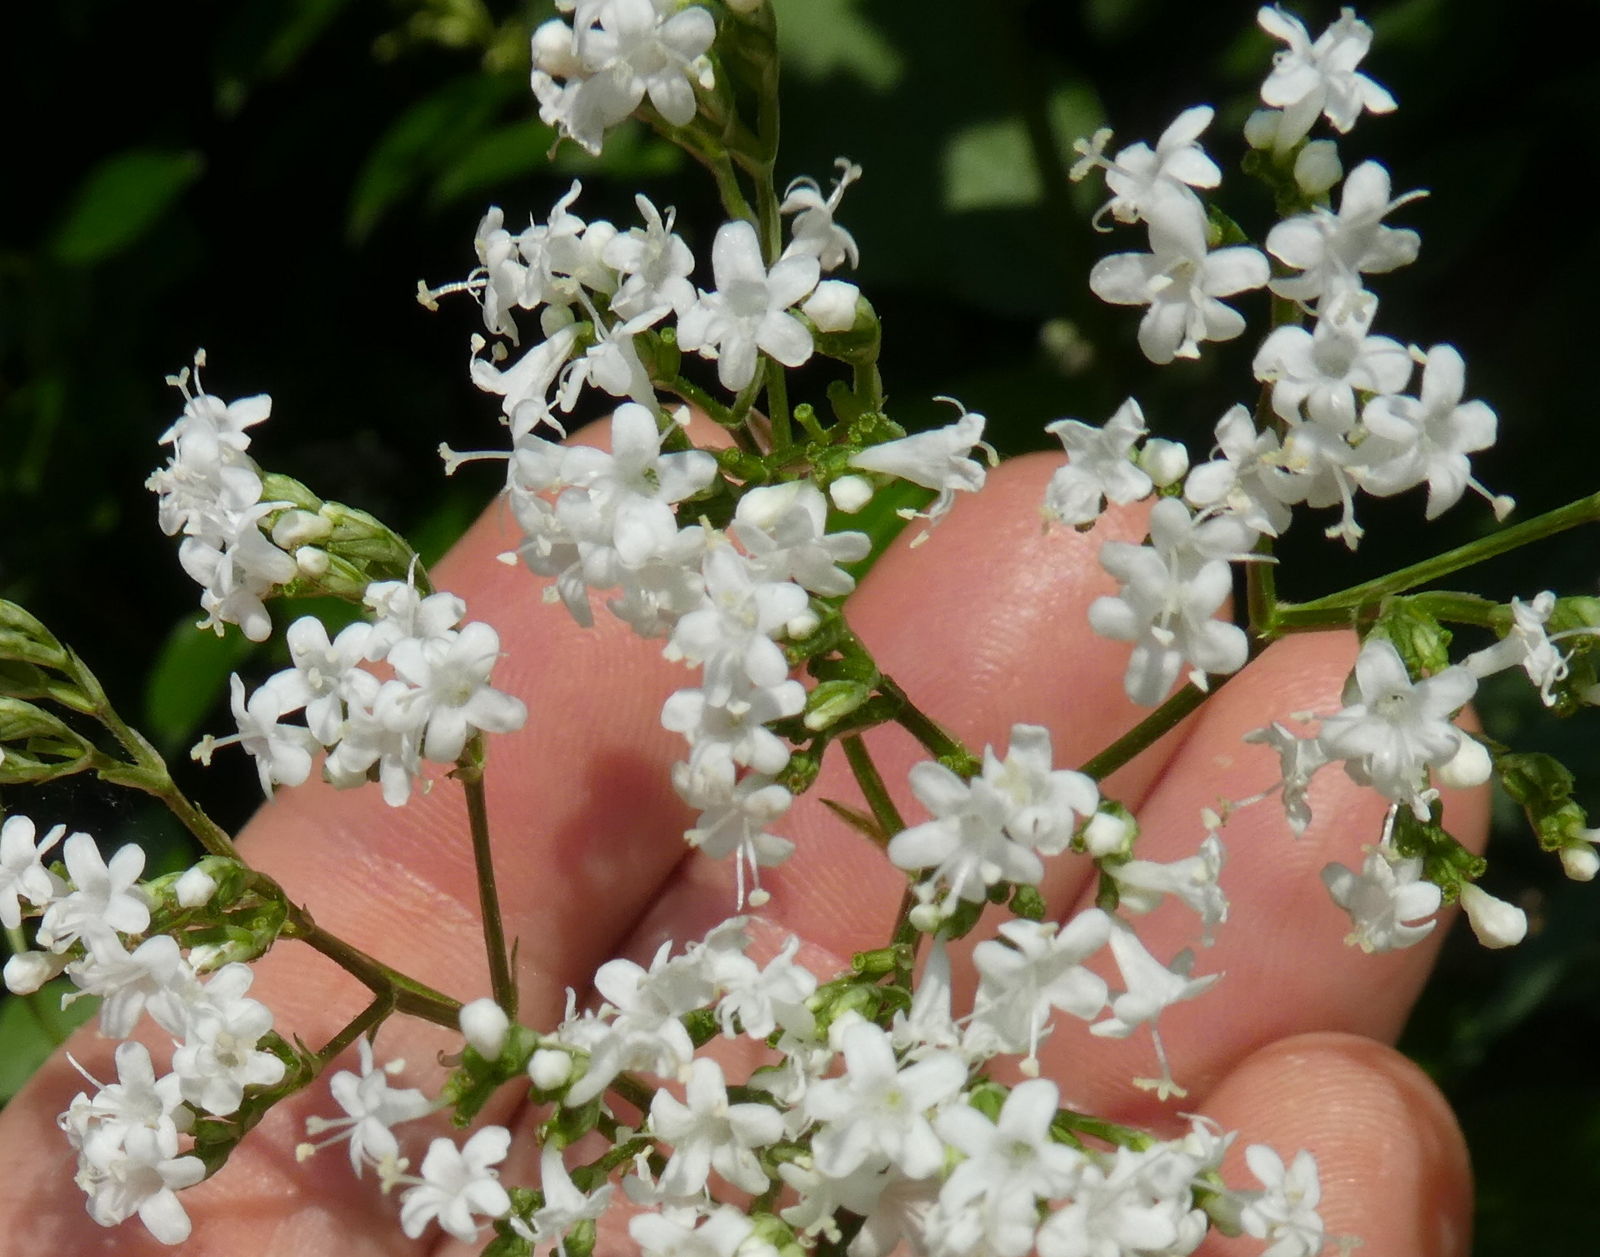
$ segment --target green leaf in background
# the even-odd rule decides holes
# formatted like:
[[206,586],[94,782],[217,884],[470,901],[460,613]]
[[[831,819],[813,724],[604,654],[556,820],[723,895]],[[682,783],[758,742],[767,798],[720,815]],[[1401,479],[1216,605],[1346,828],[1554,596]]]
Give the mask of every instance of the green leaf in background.
[[780,51],[786,68],[814,81],[837,74],[849,77],[878,92],[886,92],[898,84],[905,70],[903,56],[860,11],[860,0],[777,0],[774,6],[778,17]]
[[203,170],[202,156],[193,151],[137,147],[114,155],[94,167],[83,180],[49,248],[57,260],[70,265],[92,265],[125,249],[151,227]]
[[215,66],[218,106],[224,114],[236,113],[243,105],[253,85],[279,77],[293,67],[319,40],[350,0],[237,0],[227,7],[229,23],[221,38]]
[[511,100],[520,98],[527,86],[522,76],[474,74],[453,79],[404,112],[380,139],[356,181],[348,216],[348,232],[353,241],[362,241],[390,208],[432,177],[456,165],[459,154],[474,147]]
[[90,997],[79,999],[63,1010],[60,1005],[61,996],[76,989],[69,980],[62,978],[48,983],[32,996],[8,998],[0,1002],[0,1104],[8,1102],[51,1053],[65,1040],[74,1028],[96,1013],[100,1000]]
[[195,738],[204,719],[226,689],[228,677],[257,648],[237,630],[221,636],[197,630],[191,617],[186,617],[173,628],[154,665],[145,694],[142,730],[168,758],[184,751]]
[[[1013,115],[972,124],[953,133],[945,146],[942,162],[943,206],[950,212],[1034,206],[1042,200],[1042,187],[1035,155],[1031,147],[1023,118]],[[1096,94],[1087,85],[1071,84],[1052,92],[1048,104],[1049,121],[1062,153],[1069,153],[1072,140],[1092,134],[1102,123],[1104,113]]]

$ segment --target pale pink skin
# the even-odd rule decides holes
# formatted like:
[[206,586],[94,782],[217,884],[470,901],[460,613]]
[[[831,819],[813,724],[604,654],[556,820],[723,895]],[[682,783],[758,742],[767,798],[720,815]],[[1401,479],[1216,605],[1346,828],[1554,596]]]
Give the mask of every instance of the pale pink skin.
[[[1406,951],[1371,957],[1343,944],[1349,920],[1328,898],[1318,873],[1330,861],[1356,867],[1381,822],[1384,801],[1330,772],[1315,783],[1315,821],[1298,841],[1270,804],[1239,814],[1226,831],[1233,916],[1197,968],[1228,973],[1211,994],[1167,1009],[1160,1027],[1187,1099],[1163,1106],[1128,1080],[1152,1073],[1150,1043],[1060,1032],[1041,1047],[1041,1066],[1080,1107],[1182,1131],[1176,1111],[1202,1112],[1243,1133],[1224,1171],[1231,1182],[1253,1186],[1242,1151],[1252,1141],[1318,1155],[1328,1233],[1361,1236],[1371,1252],[1441,1255],[1467,1252],[1470,1182],[1462,1139],[1443,1100],[1419,1071],[1391,1049],[1445,930]],[[732,910],[734,867],[685,854],[680,833],[694,818],[673,794],[668,771],[683,742],[658,724],[663,697],[683,685],[683,670],[605,615],[583,633],[561,607],[542,604],[526,573],[495,562],[514,526],[494,507],[434,574],[500,630],[506,652],[495,681],[528,703],[529,728],[491,741],[488,770],[490,821],[509,858],[499,870],[509,936],[521,936],[522,1018],[549,1026],[560,1018],[567,984],[584,990],[596,966],[619,954],[646,963],[662,938],[697,938]],[[1016,720],[1049,727],[1057,764],[1078,764],[1141,716],[1121,690],[1129,647],[1076,631],[1092,598],[1115,591],[1093,556],[1106,538],[1138,542],[1145,527],[1133,509],[1111,511],[1091,534],[1039,529],[1037,508],[1059,455],[1007,463],[917,547],[896,546],[851,601],[851,622],[891,675],[972,745],[1004,744]],[[282,791],[248,828],[242,849],[312,908],[318,923],[466,999],[488,991],[460,793],[444,779],[395,812],[373,791],[337,792],[319,783]],[[477,1252],[431,1231],[417,1242],[401,1235],[395,1202],[349,1174],[341,1149],[303,1166],[293,1159],[307,1113],[334,1111],[316,1089],[259,1127],[218,1178],[182,1193],[194,1226],[187,1257],[352,1257]],[[1141,815],[1143,858],[1168,861],[1194,853],[1194,818],[1202,806],[1262,790],[1277,774],[1273,752],[1239,739],[1289,710],[1335,710],[1354,643],[1320,634],[1283,641],[1227,685],[1197,718],[1107,785]],[[818,802],[857,797],[840,764],[784,818],[801,855],[762,878],[773,899],[762,911],[807,941],[800,960],[819,968],[884,939],[905,879]],[[141,1256],[166,1252],[137,1223],[105,1231],[87,1218],[55,1120],[83,1080],[59,1054],[0,1115],[0,1222],[16,1251]],[[286,944],[261,964],[251,994],[274,1007],[280,1030],[317,1044],[363,1006],[361,987],[302,948]],[[399,1084],[433,1087],[435,1053],[459,1048],[459,1034],[398,1020],[383,1030],[382,1054],[412,1063]],[[1044,891],[1062,917],[1093,900],[1081,861],[1052,861]],[[884,777],[908,811],[909,738],[872,738]],[[1161,913],[1140,923],[1153,951],[1170,956],[1193,932],[1183,913]],[[1448,797],[1453,832],[1473,846],[1483,842],[1484,799]],[[929,641],[929,623],[948,641],[966,642],[984,689],[965,683]],[[505,1183],[537,1183],[538,1150],[519,1137],[501,1171]],[[90,1072],[109,1077],[113,1045],[86,1032],[68,1046]],[[953,951],[957,1005],[971,998],[970,947]],[[403,1131],[417,1159],[442,1128],[423,1121]],[[522,1114],[497,1102],[482,1117],[518,1130]],[[631,1251],[620,1226],[599,1251]],[[1260,1251],[1219,1241],[1202,1253]],[[540,746],[540,730],[555,726],[563,737]]]

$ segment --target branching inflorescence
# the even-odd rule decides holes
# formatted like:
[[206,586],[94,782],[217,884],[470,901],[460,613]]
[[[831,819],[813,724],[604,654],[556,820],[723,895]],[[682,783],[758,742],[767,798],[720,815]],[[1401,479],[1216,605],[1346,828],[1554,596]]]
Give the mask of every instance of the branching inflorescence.
[[[643,1254],[888,1253],[898,1242],[939,1257],[1191,1253],[1212,1228],[1256,1237],[1271,1257],[1316,1254],[1326,1245],[1314,1157],[1248,1148],[1255,1186],[1229,1186],[1220,1169],[1235,1134],[1199,1118],[1170,1138],[1073,1110],[1038,1064],[1050,1035],[1151,1036],[1159,1099],[1180,1096],[1157,1028],[1163,1011],[1214,986],[1192,948],[1157,956],[1136,921],[1168,897],[1193,911],[1195,944],[1208,946],[1229,915],[1220,881],[1228,816],[1275,798],[1294,833],[1310,824],[1309,781],[1335,763],[1388,809],[1360,871],[1330,864],[1323,881],[1369,952],[1416,944],[1455,900],[1490,947],[1518,942],[1526,919],[1475,885],[1485,866],[1446,830],[1439,788],[1502,781],[1576,880],[1600,865],[1567,771],[1549,757],[1515,753],[1456,723],[1482,676],[1519,668],[1560,715],[1600,699],[1592,655],[1600,601],[1543,594],[1509,604],[1419,588],[1489,555],[1597,517],[1589,499],[1378,580],[1296,605],[1276,599],[1272,544],[1304,509],[1335,508],[1329,537],[1357,546],[1357,498],[1425,487],[1429,519],[1474,490],[1503,518],[1512,505],[1477,482],[1468,458],[1493,444],[1496,414],[1468,396],[1461,354],[1375,334],[1380,303],[1367,284],[1417,256],[1418,233],[1386,221],[1409,201],[1374,160],[1344,173],[1334,138],[1396,101],[1358,69],[1372,34],[1349,10],[1316,41],[1284,10],[1262,8],[1259,24],[1282,44],[1246,129],[1245,170],[1272,190],[1279,215],[1257,243],[1221,209],[1222,169],[1201,147],[1213,110],[1185,109],[1156,142],[1111,149],[1109,130],[1078,142],[1077,179],[1101,172],[1111,195],[1097,221],[1144,228],[1148,245],[1095,263],[1088,284],[1106,302],[1142,307],[1137,343],[1159,365],[1247,333],[1246,294],[1269,288],[1272,314],[1253,358],[1255,394],[1224,411],[1205,459],[1150,433],[1132,398],[1103,427],[1065,419],[1048,426],[1067,451],[1040,507],[1054,526],[1090,530],[1110,506],[1149,505],[1142,539],[1104,541],[1099,560],[1117,588],[1092,602],[1089,627],[1130,647],[1126,695],[1156,712],[1079,769],[1057,764],[1046,728],[1016,722],[1005,747],[966,747],[911,701],[851,628],[848,601],[875,538],[848,522],[897,483],[932,492],[924,532],[987,476],[982,414],[909,436],[887,413],[874,308],[839,272],[860,256],[840,217],[860,169],[842,158],[831,186],[802,176],[778,191],[773,14],[762,1],[566,0],[567,16],[535,31],[533,87],[542,119],[593,153],[624,118],[640,117],[708,168],[729,215],[700,259],[645,195],[631,226],[581,218],[578,183],[543,218],[514,231],[498,207],[481,219],[472,274],[421,299],[468,293],[483,310],[470,378],[498,401],[509,446],[444,459],[502,459],[519,560],[581,627],[614,615],[693,678],[664,701],[660,723],[684,740],[670,783],[696,817],[686,842],[737,867],[735,915],[700,940],[600,966],[593,1001],[551,1028],[518,1023],[513,954],[500,923],[483,789],[493,738],[539,718],[493,682],[502,642],[383,523],[259,467],[249,451],[270,399],[219,400],[187,369],[168,463],[148,480],[211,629],[273,635],[272,600],[314,593],[345,599],[361,617],[335,632],[308,615],[282,629],[291,665],[252,688],[232,678],[234,732],[196,747],[200,759],[236,744],[253,757],[266,794],[313,775],[402,807],[442,764],[466,794],[493,990],[474,999],[438,992],[327,934],[178,792],[152,748],[118,718],[83,662],[21,608],[0,603],[1,782],[22,784],[87,771],[167,801],[208,852],[192,869],[146,881],[136,846],[104,860],[91,837],[9,814],[0,833],[0,922],[24,945],[4,968],[9,990],[28,995],[62,973],[100,1003],[101,1032],[125,1040],[146,1015],[174,1041],[168,1070],[132,1039],[60,1116],[94,1220],[110,1226],[135,1214],[167,1244],[191,1233],[179,1192],[215,1172],[272,1105],[311,1084],[354,1044],[360,1064],[330,1076],[339,1116],[312,1119],[302,1156],[343,1141],[354,1173],[399,1194],[398,1225],[413,1238],[434,1228],[498,1254],[591,1251],[607,1209],[626,1199],[631,1246]],[[1141,857],[1139,823],[1102,783],[1283,634],[1354,627],[1364,638],[1342,709],[1283,717],[1249,735],[1281,758],[1275,783],[1194,816],[1194,854],[1165,864]],[[808,855],[784,834],[785,815],[832,755],[846,761],[862,797],[834,809],[906,877],[903,910],[843,974],[815,973],[799,960],[800,939],[757,953],[750,918],[768,902],[761,871]],[[365,983],[373,1002],[315,1051],[274,1033],[272,1010],[248,995],[254,958],[292,940],[310,944]],[[513,1132],[495,1124],[409,1150],[401,1125],[447,1107],[465,1128],[501,1086],[545,1104],[537,1184],[501,1180]],[[440,1097],[396,1084],[371,1042],[397,1011],[459,1029],[465,1042]],[[923,817],[903,818],[860,734],[897,723],[925,750],[907,783]],[[1093,862],[1098,903],[1053,921],[1041,892],[1047,860]],[[560,442],[580,396],[614,400],[608,448]],[[950,949],[995,904],[1008,913],[971,951],[976,993],[955,1004]],[[792,398],[787,371],[819,358],[841,368],[824,405]],[[1493,630],[1496,640],[1451,662],[1449,623]],[[708,1048],[743,1040],[737,1077]],[[1227,612],[1237,571],[1250,589],[1244,616]]]

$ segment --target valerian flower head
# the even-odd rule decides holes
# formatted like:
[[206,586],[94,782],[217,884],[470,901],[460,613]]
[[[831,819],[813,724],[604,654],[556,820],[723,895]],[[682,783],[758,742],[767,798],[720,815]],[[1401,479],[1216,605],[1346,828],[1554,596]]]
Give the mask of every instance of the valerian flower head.
[[1260,8],[1257,19],[1262,28],[1288,46],[1275,55],[1274,67],[1260,90],[1263,103],[1284,110],[1275,146],[1284,151],[1307,134],[1319,115],[1325,116],[1338,132],[1349,133],[1362,111],[1387,114],[1398,106],[1388,91],[1355,69],[1370,47],[1373,30],[1347,7],[1313,44],[1301,22],[1278,6]]
[[1386,847],[1369,847],[1360,873],[1333,862],[1322,870],[1322,879],[1335,903],[1349,914],[1354,928],[1344,941],[1367,952],[1384,952],[1410,947],[1429,935],[1438,924],[1433,915],[1440,908],[1442,893],[1437,885],[1422,878],[1423,861],[1419,858],[1402,858]]
[[1420,236],[1413,230],[1388,227],[1382,221],[1389,212],[1426,193],[1417,191],[1392,200],[1390,173],[1376,161],[1366,161],[1354,169],[1345,180],[1337,215],[1322,207],[1278,223],[1267,235],[1266,250],[1288,267],[1302,271],[1300,275],[1274,278],[1269,285],[1274,294],[1306,304],[1329,300],[1341,294],[1362,288],[1362,274],[1386,273],[1415,261],[1420,247]]
[[722,224],[711,247],[716,291],[701,293],[698,303],[681,315],[678,331],[678,346],[717,360],[719,382],[732,393],[744,389],[756,375],[758,351],[791,368],[809,360],[815,347],[809,329],[788,311],[815,289],[821,272],[817,258],[808,254],[787,255],[769,268],[764,264],[754,227],[742,219]]
[[994,451],[981,440],[986,420],[982,414],[964,411],[954,424],[868,447],[851,456],[848,465],[862,470],[895,476],[938,492],[938,496],[926,513],[930,526],[948,512],[958,491],[975,492],[983,487],[986,476],[985,467],[970,455],[975,448],[982,448],[994,462]]
[[1090,288],[1107,303],[1148,306],[1137,333],[1140,347],[1151,362],[1164,365],[1176,358],[1198,358],[1201,341],[1227,341],[1241,335],[1246,325],[1243,316],[1219,299],[1265,285],[1270,273],[1266,258],[1256,249],[1236,245],[1208,252],[1182,233],[1168,233],[1153,223],[1150,232],[1152,253],[1119,253],[1099,260],[1090,272]]
[[1359,784],[1370,785],[1389,800],[1409,806],[1419,820],[1427,820],[1434,792],[1428,785],[1428,770],[1440,768],[1456,755],[1462,735],[1452,722],[1453,715],[1473,697],[1477,680],[1462,666],[1452,666],[1432,677],[1413,683],[1393,643],[1374,635],[1363,646],[1355,666],[1354,685],[1357,700],[1323,721],[1317,741],[1329,759],[1344,759],[1347,773]]
[[1047,486],[1043,510],[1047,519],[1074,526],[1094,523],[1107,501],[1122,505],[1141,500],[1152,491],[1152,478],[1133,460],[1134,447],[1147,432],[1138,402],[1130,397],[1102,427],[1094,427],[1076,420],[1062,419],[1046,425],[1045,430],[1060,439],[1069,459],[1066,465],[1056,470]]
[[[681,7],[670,0],[593,0],[580,6],[570,39],[541,27],[534,37],[532,87],[540,102],[540,118],[598,156],[605,132],[634,112],[648,95],[650,104],[673,126],[686,126],[697,114],[696,87],[709,91],[715,82],[707,54],[716,34],[712,13],[699,6]],[[554,81],[558,75],[569,80],[563,85]]]

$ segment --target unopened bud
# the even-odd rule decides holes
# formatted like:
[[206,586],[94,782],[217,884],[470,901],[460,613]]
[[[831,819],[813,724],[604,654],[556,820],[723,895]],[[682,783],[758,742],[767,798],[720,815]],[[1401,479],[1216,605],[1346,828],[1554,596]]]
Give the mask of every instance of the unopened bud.
[[1593,880],[1600,871],[1600,855],[1592,845],[1586,845],[1562,848],[1559,855],[1566,876],[1572,880],[1586,882]]
[[1099,858],[1111,855],[1126,853],[1133,828],[1132,824],[1126,819],[1113,813],[1101,811],[1097,813],[1085,825],[1083,833],[1086,850],[1092,856]]
[[535,1051],[530,1058],[528,1072],[535,1088],[547,1092],[554,1091],[566,1085],[573,1073],[573,1059],[566,1051],[542,1048]]
[[841,280],[825,280],[818,284],[812,295],[802,303],[801,310],[821,333],[850,331],[855,324],[859,291],[856,285]]
[[1262,109],[1254,112],[1248,117],[1244,126],[1244,137],[1251,148],[1259,150],[1271,149],[1276,145],[1282,114],[1280,110]]
[[835,507],[845,514],[853,514],[861,510],[871,499],[874,491],[870,481],[863,477],[851,475],[834,480],[829,487],[829,495]]
[[283,511],[274,524],[271,531],[272,539],[279,547],[288,550],[304,545],[325,540],[332,533],[332,524],[320,513],[297,509]]
[[174,895],[182,908],[196,908],[206,903],[216,891],[217,883],[203,868],[196,866],[183,873],[173,885]]
[[1331,140],[1317,140],[1307,143],[1296,158],[1294,169],[1296,184],[1307,197],[1318,197],[1328,192],[1343,176],[1342,167],[1335,142]]
[[1487,782],[1492,774],[1492,762],[1486,748],[1474,738],[1463,734],[1456,754],[1436,771],[1440,785],[1458,789],[1475,787]]
[[459,1015],[460,1028],[469,1045],[487,1060],[497,1059],[504,1047],[510,1024],[507,1014],[492,998],[485,997],[469,1002],[461,1008]]
[[1180,481],[1189,470],[1189,456],[1186,448],[1182,443],[1159,438],[1155,438],[1146,442],[1138,457],[1139,464],[1157,487],[1165,488]]
[[531,42],[532,62],[534,68],[552,76],[569,77],[581,71],[582,67],[573,54],[573,31],[563,20],[553,19],[542,24],[534,31]]
[[1473,883],[1464,883],[1461,888],[1459,901],[1479,942],[1490,948],[1501,948],[1515,945],[1523,940],[1527,931],[1527,917],[1522,910],[1485,892]]
[[18,995],[29,995],[34,993],[63,970],[68,958],[40,951],[24,951],[12,955],[4,965],[3,976],[6,987],[11,993]]

